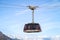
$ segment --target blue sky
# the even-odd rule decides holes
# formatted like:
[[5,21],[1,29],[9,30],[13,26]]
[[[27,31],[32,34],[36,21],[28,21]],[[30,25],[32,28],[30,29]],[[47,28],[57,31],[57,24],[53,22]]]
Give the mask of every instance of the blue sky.
[[[0,0],[0,31],[1,31],[5,34],[11,37],[15,37],[13,36],[20,37],[32,37],[45,36],[51,36],[60,35],[60,0]],[[29,5],[33,5],[38,6],[40,7],[36,9],[35,12],[35,22],[40,24],[41,26],[42,32],[36,33],[24,33],[23,30],[25,24],[27,23],[31,23],[31,12],[33,12],[26,7],[27,6]]]

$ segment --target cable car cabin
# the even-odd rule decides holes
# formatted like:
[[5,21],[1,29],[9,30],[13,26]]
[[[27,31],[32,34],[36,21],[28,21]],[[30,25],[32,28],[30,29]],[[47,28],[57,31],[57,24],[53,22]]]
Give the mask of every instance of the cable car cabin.
[[34,23],[34,10],[38,7],[36,6],[28,6],[28,8],[32,10],[32,23],[25,24],[24,29],[23,31],[28,33],[37,32],[41,32],[41,29],[39,24],[38,23]]
[[41,29],[39,24],[37,23],[27,23],[29,24],[25,24],[24,28],[24,32],[30,33],[35,32],[41,32]]

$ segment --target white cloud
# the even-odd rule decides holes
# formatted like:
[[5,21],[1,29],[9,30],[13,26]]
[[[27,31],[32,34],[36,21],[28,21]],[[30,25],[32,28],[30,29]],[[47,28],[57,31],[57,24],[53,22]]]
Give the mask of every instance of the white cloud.
[[32,38],[22,38],[25,40],[42,40],[44,39],[39,37],[36,37]]
[[15,38],[15,35],[11,34],[6,35],[11,38]]
[[51,40],[60,40],[60,35],[54,35],[56,36],[51,36]]
[[[41,4],[38,9],[42,10],[44,9],[48,10],[47,9],[57,8],[60,7],[60,2],[55,2],[57,3],[52,2],[54,3],[49,3]],[[17,16],[23,14],[27,13],[28,11],[29,13],[28,8],[27,10],[17,11],[15,15]]]
[[[46,31],[51,29],[58,28],[60,28],[59,25],[60,23],[58,22],[48,22],[50,23],[46,23],[41,26],[45,25],[44,26],[42,29]],[[59,27],[57,27],[57,26],[58,26]]]
[[54,2],[52,3],[48,3],[42,4],[38,7],[43,8],[53,8],[60,7],[60,2]]
[[38,36],[38,38],[49,38],[49,36],[45,35],[42,35]]
[[19,12],[15,12],[17,13],[14,15],[18,16],[22,14],[26,14],[28,12],[28,8],[27,10],[23,10]]

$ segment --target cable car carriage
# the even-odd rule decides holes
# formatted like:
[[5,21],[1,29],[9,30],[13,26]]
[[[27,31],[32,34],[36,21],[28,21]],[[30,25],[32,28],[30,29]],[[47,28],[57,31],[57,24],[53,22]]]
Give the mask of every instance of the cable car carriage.
[[41,32],[41,29],[39,24],[37,23],[27,23],[29,24],[25,24],[24,28],[24,32],[30,33],[33,32]]
[[24,26],[24,30],[23,31],[27,33],[32,33],[37,32],[41,32],[41,29],[39,23],[34,23],[34,8],[35,10],[37,6],[28,6],[28,8],[32,10],[32,23],[25,24]]

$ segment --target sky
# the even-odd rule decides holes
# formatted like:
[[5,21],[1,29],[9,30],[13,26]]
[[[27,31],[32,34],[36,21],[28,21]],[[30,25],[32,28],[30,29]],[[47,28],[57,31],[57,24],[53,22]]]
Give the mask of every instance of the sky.
[[[23,37],[21,38],[26,37],[33,37],[31,38],[35,37],[37,37],[41,36],[39,37],[44,36],[45,37],[50,36],[48,37],[53,36],[60,35],[60,0],[0,0],[0,31],[4,33],[6,35],[10,37],[17,37],[18,38]],[[34,16],[35,18],[34,19],[35,23],[39,23],[41,27],[42,31],[43,32],[35,33],[25,33],[23,32],[24,26],[25,24],[30,23],[31,23],[32,15],[31,17],[32,11],[27,8],[28,7],[25,7],[30,5],[38,6],[40,7],[36,9],[34,13],[35,13]]]

